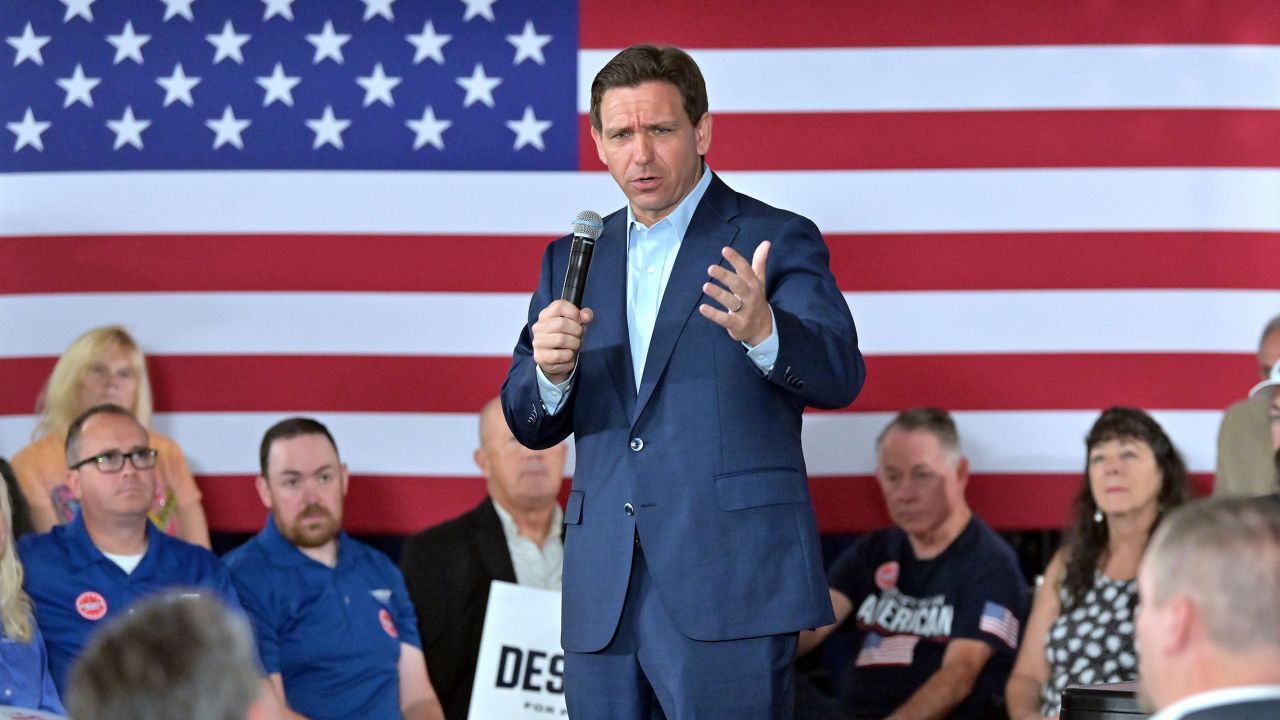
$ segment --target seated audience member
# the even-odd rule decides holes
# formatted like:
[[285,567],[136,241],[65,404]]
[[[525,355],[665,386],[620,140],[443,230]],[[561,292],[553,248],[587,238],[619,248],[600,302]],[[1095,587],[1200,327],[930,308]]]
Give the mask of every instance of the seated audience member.
[[1280,383],[1280,314],[1267,323],[1260,339],[1258,355],[1260,372],[1263,382],[1253,388],[1248,398],[1231,405],[1224,414],[1218,434],[1216,470],[1213,493],[1215,497],[1256,496],[1277,492],[1277,486],[1271,458],[1280,447],[1280,395],[1274,387]]
[[901,412],[878,437],[876,475],[894,526],[864,536],[832,566],[829,579],[836,624],[801,633],[800,652],[805,652],[850,618],[857,655],[845,674],[841,702],[846,715],[855,718],[981,718],[1004,684],[1016,650],[1020,618],[1025,615],[1028,593],[1013,550],[969,509],[963,495],[969,471],[952,418],[941,409],[919,408]]
[[464,720],[467,716],[491,582],[497,580],[559,591],[561,587],[563,552],[562,531],[563,513],[558,503],[567,449],[564,444],[540,451],[527,449],[518,442],[507,427],[498,398],[485,405],[480,415],[480,446],[473,455],[486,480],[488,495],[474,510],[407,539],[402,554],[401,566],[416,612],[432,683],[439,695],[447,718]]
[[1086,685],[1133,680],[1138,670],[1134,646],[1133,615],[1137,605],[1136,584],[1139,562],[1152,532],[1165,514],[1188,499],[1188,478],[1184,461],[1162,428],[1142,410],[1115,406],[1103,412],[1087,435],[1085,479],[1075,500],[1068,543],[1053,556],[1045,572],[1043,584],[1037,592],[1018,658],[1006,689],[1007,709],[1012,720],[1059,715],[1062,690],[1068,685]]
[[1280,505],[1273,498],[1235,499],[1210,500],[1193,503],[1171,514],[1156,533],[1143,560],[1139,580],[1141,602],[1137,625],[1141,687],[1148,702],[1163,710],[1152,720],[1256,720],[1280,718]]
[[[69,422],[92,405],[111,403],[128,408],[145,428],[151,424],[152,396],[144,356],[133,338],[119,325],[95,328],[77,338],[59,358],[38,400],[36,410],[39,415],[35,439],[11,459],[28,504],[36,532],[45,532],[56,525],[68,523],[75,515],[77,504],[67,485],[63,448]],[[156,486],[150,518],[162,531],[194,544],[210,547],[209,531],[201,504],[201,495],[181,450],[171,439],[152,431],[150,444],[160,452],[155,472]]]
[[16,476],[11,466],[4,458],[0,458],[0,474],[3,478],[5,487],[12,512],[9,527],[15,539],[34,532],[27,503],[18,483]]
[[384,554],[347,536],[341,529],[348,474],[327,427],[310,418],[289,418],[268,429],[260,446],[260,476],[255,480],[259,496],[270,511],[263,530],[225,558],[254,627],[263,666],[290,711],[314,720],[429,718],[442,718],[442,712],[428,675],[413,610],[401,573]]
[[95,405],[70,422],[65,448],[66,484],[81,508],[73,521],[44,534],[25,536],[18,545],[27,568],[25,584],[47,644],[53,679],[62,692],[69,667],[94,631],[116,617],[126,614],[137,599],[175,585],[201,587],[232,605],[238,604],[228,571],[210,551],[163,534],[148,520],[160,451],[150,446],[146,429],[123,406]]
[[278,706],[259,674],[251,632],[245,620],[213,599],[167,594],[139,603],[129,615],[120,619],[95,636],[71,670],[67,704],[71,720],[279,720]]
[[0,492],[0,705],[13,706],[46,711],[60,714],[64,712],[58,693],[49,671],[45,643],[33,616],[31,602],[22,587],[24,571],[16,550],[12,522],[11,496],[9,492]]

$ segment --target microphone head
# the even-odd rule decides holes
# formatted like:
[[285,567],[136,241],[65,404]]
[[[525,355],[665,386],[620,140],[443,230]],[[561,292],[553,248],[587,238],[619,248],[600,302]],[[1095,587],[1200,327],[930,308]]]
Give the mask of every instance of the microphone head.
[[587,237],[593,241],[598,239],[604,230],[602,217],[597,213],[589,210],[585,210],[578,213],[574,219],[572,225],[572,232],[574,236]]

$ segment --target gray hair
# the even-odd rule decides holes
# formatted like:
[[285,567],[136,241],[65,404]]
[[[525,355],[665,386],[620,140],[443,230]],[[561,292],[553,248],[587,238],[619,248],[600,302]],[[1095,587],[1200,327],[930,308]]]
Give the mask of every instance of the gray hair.
[[881,448],[884,439],[891,430],[900,430],[904,432],[923,431],[933,434],[938,440],[940,445],[948,455],[958,458],[960,454],[960,443],[957,428],[951,415],[944,409],[932,407],[919,407],[901,411],[881,432],[876,440],[877,452]]
[[257,668],[253,639],[247,622],[217,601],[190,592],[173,591],[144,602],[94,636],[71,670],[66,707],[72,720],[244,720],[249,707],[261,696],[263,682]]
[[1163,605],[1175,594],[1187,595],[1201,611],[1211,641],[1221,647],[1245,650],[1261,647],[1280,649],[1280,542],[1280,499],[1269,496],[1257,498],[1220,498],[1187,503],[1167,516],[1158,528],[1148,548],[1145,561],[1152,583],[1148,589],[1157,606]]

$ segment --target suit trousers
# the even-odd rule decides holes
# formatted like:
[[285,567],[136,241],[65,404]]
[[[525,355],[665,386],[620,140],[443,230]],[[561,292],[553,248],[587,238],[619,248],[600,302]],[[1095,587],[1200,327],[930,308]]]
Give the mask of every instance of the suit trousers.
[[797,633],[721,641],[699,641],[688,638],[676,627],[651,581],[640,542],[635,543],[630,580],[619,626],[607,647],[594,653],[566,652],[564,669],[567,709],[573,720],[696,720],[791,720],[794,710],[794,680],[791,669],[797,642]]

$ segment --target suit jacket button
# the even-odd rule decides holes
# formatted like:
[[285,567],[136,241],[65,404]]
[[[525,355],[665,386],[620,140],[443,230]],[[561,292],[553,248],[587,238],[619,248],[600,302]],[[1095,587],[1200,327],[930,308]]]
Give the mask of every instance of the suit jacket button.
[[630,440],[630,449],[634,451],[634,452],[638,452],[642,450],[644,446],[644,442],[641,438],[637,437]]
[[634,516],[635,512],[634,506],[629,502],[624,505],[624,511],[626,515],[630,516]]

